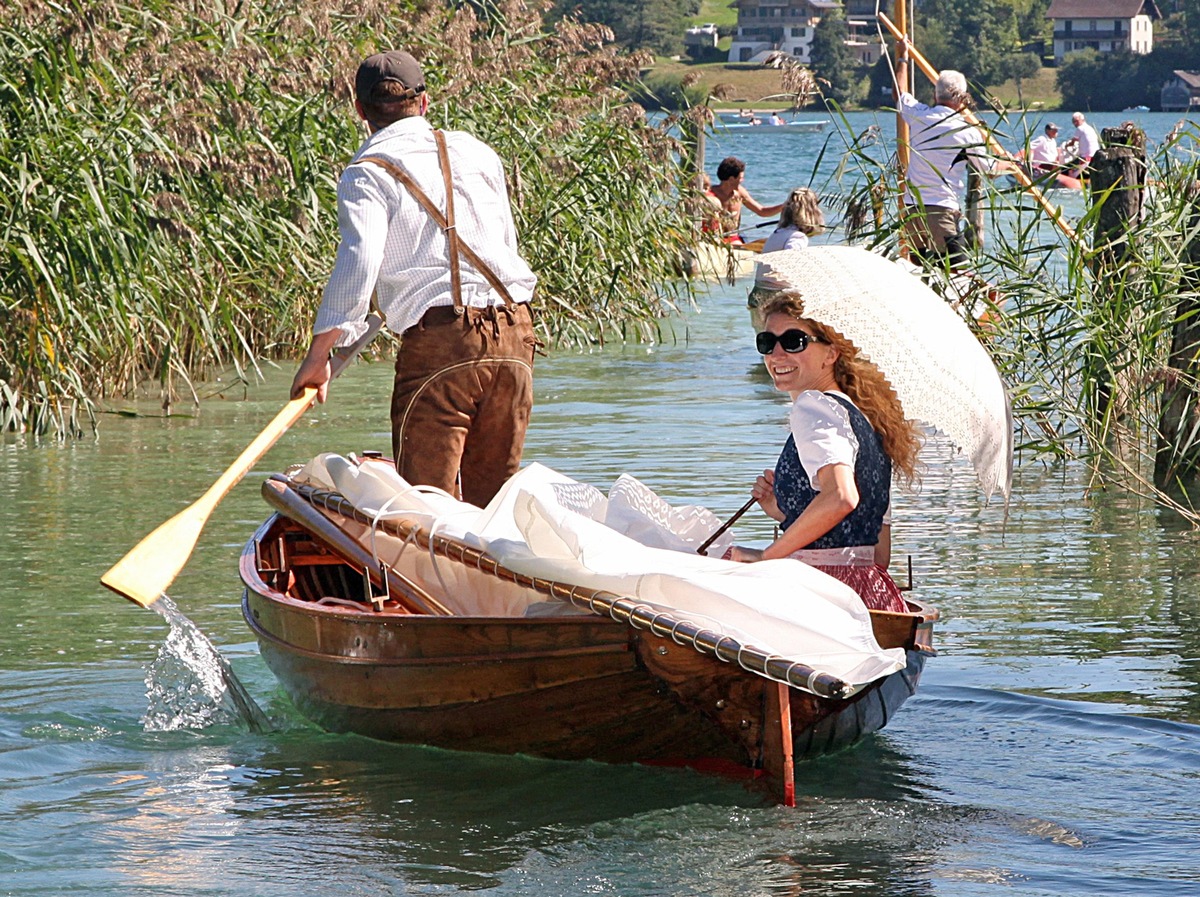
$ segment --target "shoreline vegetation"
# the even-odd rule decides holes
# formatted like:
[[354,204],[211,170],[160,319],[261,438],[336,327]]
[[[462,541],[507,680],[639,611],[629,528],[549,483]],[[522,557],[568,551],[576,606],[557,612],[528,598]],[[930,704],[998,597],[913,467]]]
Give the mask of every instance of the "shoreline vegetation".
[[678,277],[679,258],[693,239],[675,137],[648,124],[616,85],[634,80],[645,57],[617,52],[607,27],[563,21],[546,27],[541,4],[509,0],[451,7],[440,3],[312,0],[299,9],[283,0],[235,7],[147,0],[136,5],[23,0],[0,11],[0,169],[4,262],[0,272],[0,429],[64,436],[95,428],[97,410],[158,389],[165,412],[178,401],[197,403],[202,380],[230,367],[251,382],[256,358],[292,358],[304,346],[336,246],[335,188],[342,168],[366,135],[353,113],[349,82],[361,58],[380,47],[378,34],[406,47],[426,64],[433,125],[469,130],[493,146],[507,165],[521,248],[539,275],[540,337],[550,345],[655,336],[666,315],[691,296]]
[[[625,93],[652,60],[614,50],[609,29],[566,21],[547,27],[543,7],[514,0],[458,6],[317,0],[297,11],[283,0],[234,13],[151,0],[137,7],[27,0],[0,12],[0,176],[5,263],[0,270],[0,430],[58,437],[82,434],[100,411],[158,392],[165,414],[178,402],[198,403],[204,379],[231,367],[249,384],[257,358],[293,359],[303,347],[335,249],[334,191],[339,173],[364,136],[351,111],[348,80],[382,33],[423,59],[430,82],[434,125],[470,130],[495,147],[507,164],[523,252],[539,273],[540,334],[549,345],[591,345],[609,338],[650,339],[692,294],[678,261],[698,239],[699,204],[687,147],[669,128],[693,129],[713,113],[703,101],[655,128]],[[1200,261],[1200,126],[1184,121],[1136,171],[1153,189],[1116,236],[1104,219],[1121,192],[1092,190],[1074,242],[1057,232],[1027,193],[994,183],[983,202],[987,245],[972,262],[981,284],[965,316],[990,321],[980,332],[1010,386],[1022,460],[1080,458],[1092,464],[1097,484],[1155,500],[1200,525],[1193,488],[1200,477]],[[846,136],[838,169],[855,189],[847,204],[847,240],[894,255],[898,248],[894,151],[870,131],[857,135],[834,107],[834,126]],[[813,78],[800,69],[779,74],[782,93],[803,94]]]
[[[709,62],[694,62],[683,59],[660,57],[641,72],[642,80],[651,85],[675,86],[668,93],[676,96],[685,80],[689,86],[689,96],[700,99],[706,96],[714,96],[709,106],[718,111],[734,111],[740,108],[752,108],[759,111],[786,109],[788,92],[784,85],[783,70],[749,63]],[[1063,111],[1062,98],[1055,81],[1055,69],[1044,68],[1032,78],[1023,79],[1020,85],[1011,80],[989,89],[988,93],[1000,107],[1009,110]],[[820,113],[824,107],[818,96],[803,108]],[[846,105],[845,112],[873,108],[861,105]]]

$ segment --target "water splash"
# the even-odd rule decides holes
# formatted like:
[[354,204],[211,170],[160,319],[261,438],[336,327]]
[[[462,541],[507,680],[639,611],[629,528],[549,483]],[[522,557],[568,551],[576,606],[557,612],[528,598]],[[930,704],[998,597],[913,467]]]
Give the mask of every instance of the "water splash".
[[194,623],[165,594],[151,606],[170,623],[170,630],[155,660],[149,667],[146,678],[148,709],[141,721],[147,731],[173,731],[183,729],[202,729],[212,725],[242,723],[253,732],[267,731],[271,727],[268,719],[237,678],[229,664]]

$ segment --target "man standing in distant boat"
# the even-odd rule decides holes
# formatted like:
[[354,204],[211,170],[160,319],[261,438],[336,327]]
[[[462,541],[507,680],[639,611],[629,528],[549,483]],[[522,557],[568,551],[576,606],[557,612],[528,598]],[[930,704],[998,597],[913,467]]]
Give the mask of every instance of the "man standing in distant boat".
[[1032,171],[1036,174],[1044,174],[1058,170],[1060,161],[1060,152],[1057,144],[1058,126],[1052,122],[1048,122],[1044,128],[1044,134],[1030,142],[1028,159]]
[[718,183],[708,191],[719,201],[722,211],[720,216],[721,226],[725,241],[731,243],[745,243],[739,232],[743,205],[752,212],[763,217],[778,215],[785,203],[768,206],[764,206],[754,199],[743,184],[746,163],[736,157],[724,158],[717,169]]
[[904,235],[915,257],[926,262],[935,262],[947,257],[952,267],[962,267],[968,247],[965,235],[960,232],[961,215],[959,198],[967,165],[991,176],[1016,168],[1011,162],[999,160],[989,152],[987,138],[980,129],[968,123],[961,113],[970,101],[964,74],[951,70],[943,70],[934,86],[934,106],[926,106],[908,92],[897,94],[898,111],[909,127],[910,156],[904,191]]
[[421,66],[410,54],[395,50],[371,56],[360,65],[355,80],[356,109],[370,134],[341,176],[338,187],[339,250],[314,323],[312,343],[293,380],[292,397],[313,386],[324,402],[330,378],[329,352],[352,342],[363,332],[373,293],[390,330],[400,336],[391,406],[392,448],[399,473],[412,484],[436,486],[476,505],[485,506],[519,465],[532,403],[532,364],[536,344],[529,307],[537,278],[519,254],[503,165],[494,151],[466,132],[434,130],[424,116],[430,103]]
[[1100,141],[1093,126],[1086,122],[1083,112],[1075,112],[1072,116],[1072,122],[1075,128],[1074,138],[1077,144],[1076,154],[1077,158],[1072,164],[1076,165],[1074,172],[1076,176],[1080,176],[1100,148]]

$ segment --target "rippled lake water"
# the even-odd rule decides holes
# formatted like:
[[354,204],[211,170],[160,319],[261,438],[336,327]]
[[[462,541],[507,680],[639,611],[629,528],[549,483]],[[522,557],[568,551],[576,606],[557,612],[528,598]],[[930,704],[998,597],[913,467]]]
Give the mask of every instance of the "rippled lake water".
[[[291,370],[269,370],[264,383],[208,401],[193,417],[105,417],[97,440],[41,446],[7,435],[0,447],[0,893],[12,895],[109,894],[434,894],[473,890],[510,895],[1195,895],[1200,876],[1200,549],[1196,535],[1163,512],[1118,493],[1088,492],[1086,470],[1021,460],[1010,508],[981,502],[968,467],[942,441],[931,440],[922,491],[895,498],[896,557],[911,555],[918,593],[942,609],[938,656],[928,663],[920,691],[883,732],[848,752],[797,769],[798,807],[772,807],[737,784],[684,771],[459,754],[321,733],[296,714],[265,667],[240,617],[236,562],[241,546],[268,511],[257,495],[262,475],[323,451],[386,448],[389,364],[356,365],[336,384],[329,403],[302,420],[217,510],[171,596],[214,642],[269,718],[269,731],[254,732],[226,713],[165,730],[151,713],[158,655],[170,630],[162,617],[124,602],[99,586],[98,576],[148,531],[198,496],[284,403]],[[772,463],[784,436],[786,408],[759,370],[744,309],[745,284],[715,285],[658,346],[619,346],[538,360],[536,407],[526,455],[605,489],[622,471],[634,474],[675,502],[703,502],[724,517],[741,505],[754,474]],[[789,182],[778,152],[744,144],[751,191],[765,195]],[[769,523],[749,515],[737,528],[742,543],[768,539]],[[196,687],[181,670],[168,687]]]

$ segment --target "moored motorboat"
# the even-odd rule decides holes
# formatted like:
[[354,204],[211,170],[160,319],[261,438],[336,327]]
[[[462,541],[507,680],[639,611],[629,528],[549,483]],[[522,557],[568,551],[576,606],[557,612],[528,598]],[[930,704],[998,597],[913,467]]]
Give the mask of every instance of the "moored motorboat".
[[716,126],[717,133],[725,132],[741,134],[748,133],[757,134],[822,133],[828,125],[830,121],[821,119],[801,120],[793,119],[774,124],[764,121],[753,122],[747,121],[728,122],[724,121]]
[[[247,543],[241,558],[245,618],[258,640],[263,657],[299,710],[327,730],[460,750],[529,754],[548,758],[687,765],[746,773],[789,803],[792,761],[843,749],[885,725],[915,690],[931,645],[936,610],[911,600],[905,614],[870,611],[868,625],[880,652],[897,658],[886,674],[858,685],[785,655],[739,640],[737,628],[608,590],[522,573],[466,540],[442,534],[418,517],[364,512],[339,493],[279,474],[263,484],[264,495],[276,510]],[[373,458],[361,465],[388,465]]]

